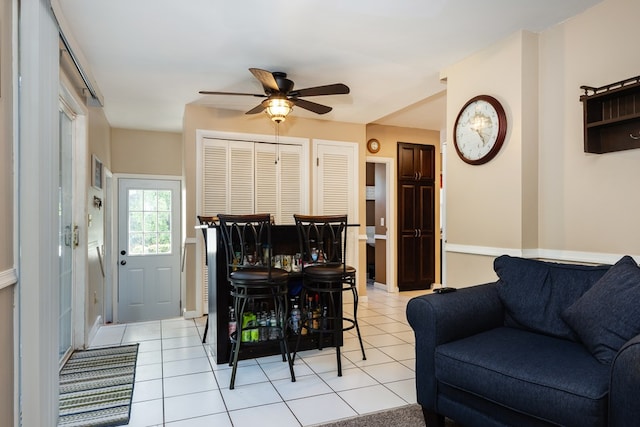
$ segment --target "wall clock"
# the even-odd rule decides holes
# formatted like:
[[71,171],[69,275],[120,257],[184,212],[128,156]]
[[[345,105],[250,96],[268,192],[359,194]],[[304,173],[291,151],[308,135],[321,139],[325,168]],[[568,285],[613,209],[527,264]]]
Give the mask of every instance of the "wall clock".
[[378,140],[376,139],[369,139],[367,143],[367,150],[371,153],[375,154],[375,153],[379,152],[380,148],[380,144]]
[[497,99],[487,95],[480,95],[471,99],[463,106],[456,119],[454,127],[454,145],[458,154],[463,161],[472,165],[478,165],[486,163],[495,157],[499,151],[505,139],[507,128],[507,123],[505,110]]

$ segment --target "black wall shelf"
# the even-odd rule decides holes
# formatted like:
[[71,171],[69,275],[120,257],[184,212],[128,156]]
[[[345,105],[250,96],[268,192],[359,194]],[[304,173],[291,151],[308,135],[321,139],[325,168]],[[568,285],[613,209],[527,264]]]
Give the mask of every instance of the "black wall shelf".
[[598,154],[640,148],[640,76],[632,78],[600,87],[583,86],[579,87],[585,92],[579,99],[583,102],[584,120],[584,152]]

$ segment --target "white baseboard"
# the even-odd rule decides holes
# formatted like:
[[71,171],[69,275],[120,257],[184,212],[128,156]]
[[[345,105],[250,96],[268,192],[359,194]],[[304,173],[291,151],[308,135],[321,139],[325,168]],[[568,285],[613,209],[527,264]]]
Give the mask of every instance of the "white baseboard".
[[95,319],[94,323],[89,331],[88,337],[88,341],[85,346],[85,347],[89,347],[90,346],[98,331],[103,322],[102,320],[102,316],[100,315]]
[[200,317],[197,312],[198,311],[187,311],[185,310],[183,314],[183,318],[186,319],[191,319],[195,318]]

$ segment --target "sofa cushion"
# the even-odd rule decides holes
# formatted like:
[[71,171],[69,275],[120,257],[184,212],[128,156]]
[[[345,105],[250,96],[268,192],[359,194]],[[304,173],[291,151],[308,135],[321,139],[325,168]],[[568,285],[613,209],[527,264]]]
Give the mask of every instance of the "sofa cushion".
[[578,340],[571,327],[562,318],[563,311],[572,304],[602,277],[610,266],[593,266],[557,263],[513,257],[503,255],[494,260],[494,269],[498,276],[498,294],[505,307],[505,325],[542,333],[557,337]]
[[435,353],[435,375],[438,382],[474,395],[482,396],[488,400],[508,408],[540,419],[567,426],[587,426],[606,425],[609,379],[609,369],[596,361],[582,344],[575,342],[508,327],[501,327],[460,340],[437,346]]
[[610,364],[618,350],[629,340],[640,333],[640,269],[632,257],[626,256],[621,259],[590,289],[563,313],[564,318],[595,357],[602,363]]

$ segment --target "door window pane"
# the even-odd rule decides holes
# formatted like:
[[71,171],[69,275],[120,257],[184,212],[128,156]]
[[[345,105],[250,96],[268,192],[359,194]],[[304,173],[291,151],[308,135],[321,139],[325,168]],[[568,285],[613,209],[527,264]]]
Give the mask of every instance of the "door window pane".
[[130,255],[162,254],[171,254],[171,190],[152,190],[128,189],[129,211],[129,246],[128,251]]

